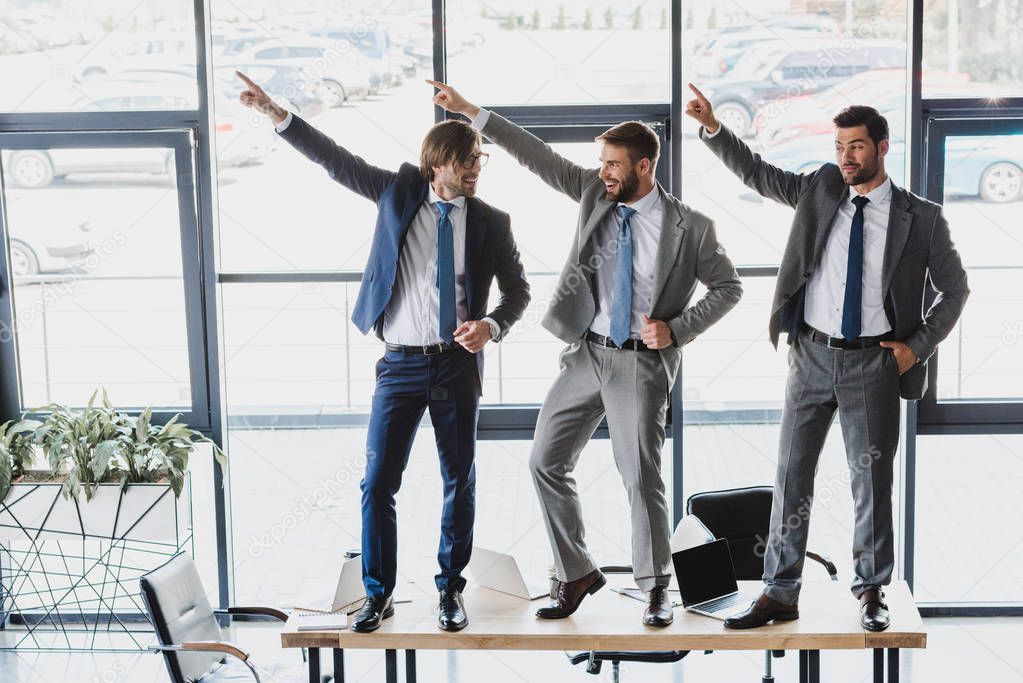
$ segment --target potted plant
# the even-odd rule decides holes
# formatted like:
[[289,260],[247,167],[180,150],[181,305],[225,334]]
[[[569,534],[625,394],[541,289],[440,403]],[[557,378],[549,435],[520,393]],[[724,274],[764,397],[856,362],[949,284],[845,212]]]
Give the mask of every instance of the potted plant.
[[[165,524],[143,524],[158,541],[177,536],[177,501],[185,487],[189,456],[200,442],[211,443],[214,456],[222,467],[226,465],[225,453],[202,434],[179,422],[180,414],[162,425],[152,424],[152,408],[136,416],[116,410],[104,390],[98,403],[96,391],[82,411],[52,403],[37,410],[47,415],[42,422],[28,420],[6,423],[0,435],[0,527],[7,527],[29,532],[115,539],[134,532],[144,516],[163,515]],[[28,472],[33,458],[33,445],[41,449],[50,472]],[[29,473],[31,481],[15,482]]]

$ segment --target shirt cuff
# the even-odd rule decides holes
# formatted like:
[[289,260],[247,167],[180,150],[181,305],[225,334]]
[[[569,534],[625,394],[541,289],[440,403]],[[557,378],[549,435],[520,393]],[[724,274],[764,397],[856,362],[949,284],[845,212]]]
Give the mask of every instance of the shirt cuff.
[[481,131],[486,125],[489,120],[490,115],[490,111],[481,107],[476,116],[470,121],[470,125],[474,130]]
[[293,117],[292,113],[289,111],[286,116],[284,120],[280,123],[275,125],[275,129],[277,133],[281,133],[291,124]]
[[491,335],[491,340],[496,340],[499,336],[501,331],[500,327],[497,322],[493,319],[489,317],[485,317],[481,320],[487,323],[490,329]]
[[705,140],[713,138],[718,135],[721,131],[723,127],[719,122],[718,128],[716,129],[714,133],[707,133],[705,127],[701,126],[700,131],[700,137]]

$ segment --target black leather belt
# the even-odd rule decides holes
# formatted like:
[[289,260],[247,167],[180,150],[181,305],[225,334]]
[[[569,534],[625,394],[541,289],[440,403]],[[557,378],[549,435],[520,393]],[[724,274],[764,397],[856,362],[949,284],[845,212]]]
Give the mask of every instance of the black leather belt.
[[657,350],[648,347],[640,340],[629,339],[620,346],[614,343],[612,339],[588,330],[586,334],[586,340],[607,348],[619,349],[637,351],[645,351],[656,352]]
[[436,344],[421,346],[409,346],[389,343],[385,343],[385,347],[388,351],[392,351],[406,354],[423,355],[438,355],[450,352],[461,347],[456,344],[449,344],[441,342]]
[[883,341],[889,341],[894,339],[893,333],[889,332],[882,335],[870,337],[861,337],[851,340],[847,340],[841,337],[831,337],[805,324],[803,328],[813,342],[827,346],[832,349],[841,349],[845,350],[862,349],[877,346]]

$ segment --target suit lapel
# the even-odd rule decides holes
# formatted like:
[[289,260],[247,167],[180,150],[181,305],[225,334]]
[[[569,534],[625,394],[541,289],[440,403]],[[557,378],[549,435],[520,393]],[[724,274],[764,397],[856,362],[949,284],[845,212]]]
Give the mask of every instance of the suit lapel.
[[683,217],[677,202],[658,184],[657,189],[660,194],[663,210],[663,214],[657,254],[655,275],[651,300],[651,308],[656,307],[660,294],[666,283],[668,275],[676,260],[686,230],[683,224]]
[[821,213],[828,218],[819,222],[816,230],[813,254],[811,264],[815,266],[820,263],[823,251],[826,244],[836,216],[843,202],[848,201],[849,197],[849,190],[839,175],[837,180],[833,181],[835,185],[834,191],[837,198],[830,206],[825,205],[825,213]]
[[905,192],[893,184],[892,189],[891,203],[883,262],[882,278],[882,292],[887,293],[896,269],[909,236],[912,217]]
[[614,207],[615,203],[602,196],[596,202],[588,220],[579,236],[578,253],[575,255],[580,262],[584,259],[584,255],[595,230],[607,216],[610,211]]

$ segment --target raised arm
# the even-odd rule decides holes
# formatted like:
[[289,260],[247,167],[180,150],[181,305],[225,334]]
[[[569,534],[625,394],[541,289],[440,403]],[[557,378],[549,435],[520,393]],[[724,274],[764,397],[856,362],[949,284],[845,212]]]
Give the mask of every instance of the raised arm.
[[492,112],[483,111],[486,121],[481,123],[481,109],[467,100],[452,87],[438,81],[426,80],[438,90],[433,102],[447,111],[464,115],[477,125],[484,136],[510,153],[519,163],[528,168],[550,186],[579,202],[585,186],[597,178],[598,171],[580,166],[558,154],[548,145],[529,132]]
[[[300,117],[290,113],[271,99],[264,90],[241,72],[236,70],[236,74],[248,87],[239,95],[241,103],[271,118],[282,137],[306,157],[323,167],[331,178],[353,191],[375,202],[395,178],[396,173],[373,166],[360,157],[355,155],[309,124]],[[280,126],[291,117],[285,128]]]
[[714,116],[712,105],[698,88],[690,82],[690,88],[696,97],[687,103],[686,113],[701,124],[700,136],[713,153],[746,185],[763,196],[794,207],[800,195],[813,178],[813,174],[799,174],[785,171],[765,161],[728,128],[723,126]]

